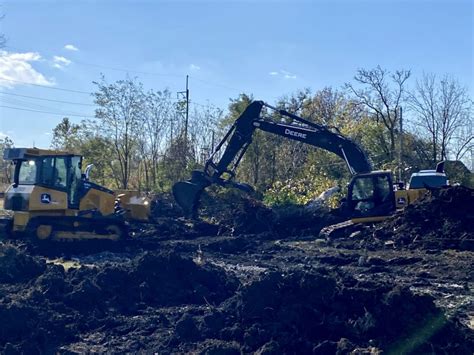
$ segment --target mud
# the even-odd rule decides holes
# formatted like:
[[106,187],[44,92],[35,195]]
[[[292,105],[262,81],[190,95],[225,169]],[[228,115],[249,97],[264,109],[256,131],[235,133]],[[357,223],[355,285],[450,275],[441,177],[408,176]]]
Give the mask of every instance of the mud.
[[[258,203],[237,201],[240,207],[234,218],[226,211],[213,219],[205,216],[199,221],[186,220],[171,213],[158,216],[155,224],[134,226],[132,240],[120,243],[74,244],[33,244],[20,239],[0,242],[0,352],[8,354],[24,353],[39,354],[109,352],[228,354],[254,353],[259,354],[301,353],[312,354],[472,354],[474,347],[474,251],[463,246],[472,235],[472,196],[459,187],[426,199],[382,224],[365,228],[357,234],[334,241],[319,239],[319,229],[339,219],[335,215],[322,211],[310,211],[297,207],[273,211]],[[453,207],[463,202],[462,214]],[[449,244],[445,240],[464,241]],[[427,223],[420,216],[435,221]]]
[[402,213],[398,213],[392,218],[378,226],[373,233],[375,237],[384,240],[393,240],[397,246],[407,246],[415,248],[419,247],[441,249],[455,248],[461,250],[474,250],[474,190],[460,186],[433,191],[418,202],[407,207]]

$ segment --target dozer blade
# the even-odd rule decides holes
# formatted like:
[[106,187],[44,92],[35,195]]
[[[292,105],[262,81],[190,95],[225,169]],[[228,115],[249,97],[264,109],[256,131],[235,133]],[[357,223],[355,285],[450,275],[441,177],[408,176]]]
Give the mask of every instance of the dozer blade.
[[13,218],[9,216],[0,216],[0,239],[4,239],[10,237],[12,232],[13,222]]
[[200,184],[187,181],[181,181],[174,184],[172,188],[173,195],[175,200],[178,204],[183,210],[186,216],[192,216],[196,213],[199,200],[201,194],[204,189],[207,185]]

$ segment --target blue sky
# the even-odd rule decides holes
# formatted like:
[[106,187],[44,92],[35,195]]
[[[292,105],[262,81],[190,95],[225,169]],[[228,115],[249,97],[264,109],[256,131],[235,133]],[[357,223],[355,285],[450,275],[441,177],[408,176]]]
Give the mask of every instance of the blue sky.
[[[0,32],[6,35],[8,42],[0,62],[0,80],[0,97],[0,136],[7,135],[12,137],[17,146],[32,145],[49,147],[52,128],[66,115],[79,122],[82,116],[93,116],[92,98],[88,93],[94,90],[93,82],[103,72],[108,81],[122,79],[128,74],[139,79],[148,89],[179,91],[184,89],[186,73],[190,75],[191,100],[203,104],[207,101],[225,109],[230,99],[242,92],[253,93],[256,98],[271,102],[284,95],[306,87],[316,90],[328,86],[338,88],[353,78],[357,68],[371,68],[379,65],[390,70],[401,68],[412,69],[411,86],[423,72],[453,75],[473,93],[473,39],[474,25],[472,1],[347,1],[133,1],[0,1],[0,10],[6,16],[0,23]],[[23,111],[17,109],[53,112],[57,114]],[[72,102],[42,101],[35,98]],[[70,89],[80,92],[71,92],[56,89]],[[23,81],[38,85],[24,85]]]

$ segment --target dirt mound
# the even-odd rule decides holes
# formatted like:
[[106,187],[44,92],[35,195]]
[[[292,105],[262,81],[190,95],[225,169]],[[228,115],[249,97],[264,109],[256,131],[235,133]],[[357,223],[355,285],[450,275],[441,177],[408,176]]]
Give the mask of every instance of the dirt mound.
[[171,193],[158,193],[153,196],[150,209],[152,218],[169,217],[178,217],[182,216],[182,211],[176,203]]
[[288,205],[279,207],[274,210],[276,216],[273,221],[273,229],[276,234],[281,237],[290,236],[317,236],[322,229],[327,226],[342,222],[344,218],[331,211],[323,206],[320,208],[315,209],[315,208],[310,209],[305,206],[299,205]]
[[343,220],[323,206],[311,209],[301,205],[287,205],[274,208],[267,207],[264,203],[248,195],[234,189],[221,190],[217,189],[210,189],[202,195],[200,206],[200,217],[219,226],[218,234],[225,235],[258,234],[269,232],[273,234],[274,239],[283,238],[290,236],[298,236],[317,235],[322,228],[328,225],[339,222]]
[[374,234],[377,238],[394,240],[395,244],[404,246],[411,245],[415,247],[420,245],[432,248],[452,248],[468,250],[474,250],[474,190],[460,186],[455,186],[434,191],[412,205],[407,206],[404,210],[378,226]]
[[44,263],[37,257],[24,255],[19,248],[8,257],[16,266],[26,259],[39,266],[36,278],[27,278],[21,283],[0,283],[0,353],[138,352],[219,354],[260,353],[314,353],[319,354],[382,351],[397,353],[468,353],[474,346],[473,334],[454,321],[447,319],[429,296],[414,295],[408,288],[398,287],[386,281],[358,281],[344,271],[306,265],[263,272],[247,283],[241,285],[233,275],[211,264],[199,265],[174,253],[141,252],[132,257],[97,263],[95,267],[73,268],[66,272],[62,266]]
[[243,288],[235,296],[224,302],[220,310],[207,314],[203,317],[195,317],[194,322],[201,333],[208,337],[240,344],[243,352],[274,353],[314,353],[318,354],[339,353],[348,353],[356,349],[375,347],[388,352],[402,353],[436,353],[446,351],[450,353],[468,353],[474,344],[473,339],[465,340],[465,333],[458,330],[459,325],[451,322],[445,318],[440,310],[435,307],[431,297],[415,295],[407,289],[381,284],[361,284],[350,278],[342,279],[328,273],[324,269],[316,272],[295,271],[285,275],[279,273],[270,273],[262,279]]
[[45,269],[45,262],[27,255],[15,246],[7,244],[0,244],[0,283],[17,283],[27,281],[41,274]]
[[[193,221],[164,217],[159,227],[145,230],[123,249],[119,246],[107,253],[67,254],[76,266],[66,271],[62,266],[46,263],[39,255],[49,255],[36,248],[15,247],[20,241],[0,245],[0,353],[67,353],[114,352],[228,354],[254,353],[261,354],[288,353],[335,354],[360,353],[442,353],[473,354],[474,333],[459,322],[469,323],[472,312],[469,290],[472,280],[472,252],[451,250],[434,254],[430,250],[401,248],[397,249],[355,247],[343,250],[321,242],[316,243],[299,237],[314,234],[335,217],[297,208],[271,211],[253,200],[238,198],[229,203],[237,209],[222,211],[221,220]],[[419,240],[467,241],[472,232],[472,190],[451,187],[423,200],[378,226],[375,231],[377,243],[393,240],[400,245],[417,246]],[[362,241],[374,240],[374,228],[353,238]],[[220,236],[219,221],[224,221],[229,235]],[[434,305],[444,299],[444,311]],[[71,243],[70,248],[77,251],[78,245]]]
[[[0,327],[0,349],[27,353],[52,352],[60,345],[76,340],[80,334],[99,328],[113,326],[116,316],[136,314],[150,307],[206,304],[209,302],[218,303],[231,296],[238,286],[238,282],[225,274],[222,270],[211,266],[198,266],[192,260],[184,259],[175,254],[144,253],[135,257],[128,263],[104,265],[103,267],[89,268],[83,267],[66,272],[60,265],[44,265],[36,280],[18,286],[5,284],[0,284],[0,316],[2,320]],[[31,258],[34,265],[42,263],[36,258],[28,257],[19,252],[9,258],[16,266]]]
[[273,223],[275,216],[272,210],[267,207],[261,202],[236,189],[224,189],[217,187],[212,187],[205,190],[200,199],[199,212],[200,217],[211,222],[221,226],[220,234],[228,234],[232,235],[252,233],[260,233],[272,230]]

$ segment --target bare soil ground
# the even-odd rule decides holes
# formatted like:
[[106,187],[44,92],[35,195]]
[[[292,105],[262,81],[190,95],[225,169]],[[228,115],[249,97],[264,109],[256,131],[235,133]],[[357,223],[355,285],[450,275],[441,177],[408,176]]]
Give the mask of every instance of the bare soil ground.
[[323,226],[337,222],[338,218],[326,211],[312,213],[295,207],[274,212],[253,200],[233,201],[227,212],[224,202],[219,220],[193,221],[180,218],[177,211],[163,210],[154,225],[135,225],[133,239],[116,243],[32,243],[22,238],[0,242],[0,352],[8,354],[23,353],[52,353],[117,352],[228,354],[254,353],[263,354],[299,353],[306,354],[472,354],[474,349],[474,229],[474,197],[472,189],[454,188],[430,197],[381,224],[367,227],[349,236],[331,240],[319,239],[318,232]]

